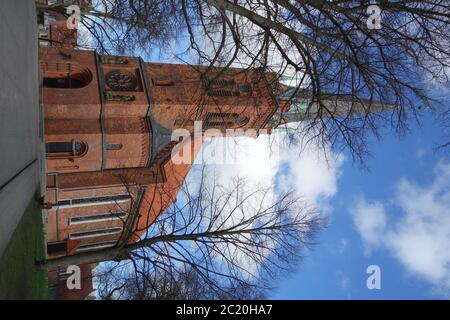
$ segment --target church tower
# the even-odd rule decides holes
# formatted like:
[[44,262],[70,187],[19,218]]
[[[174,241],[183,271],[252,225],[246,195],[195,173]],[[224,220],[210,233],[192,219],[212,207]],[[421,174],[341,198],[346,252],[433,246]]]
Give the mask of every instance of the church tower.
[[172,149],[180,142],[171,140],[173,130],[182,128],[193,134],[195,121],[203,120],[203,129],[263,129],[276,111],[277,104],[268,83],[275,75],[263,74],[258,70],[226,69],[174,64],[148,63],[136,57],[103,56],[91,51],[49,47],[43,49],[40,65],[42,75],[47,177],[46,201],[51,204],[47,217],[47,253],[50,258],[113,246],[136,239],[173,202],[190,166],[172,164],[170,157]]

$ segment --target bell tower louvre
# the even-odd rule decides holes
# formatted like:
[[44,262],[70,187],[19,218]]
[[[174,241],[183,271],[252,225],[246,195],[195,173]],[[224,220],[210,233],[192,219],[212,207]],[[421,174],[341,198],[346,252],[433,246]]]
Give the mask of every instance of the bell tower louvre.
[[172,150],[177,145],[194,141],[171,141],[173,130],[182,128],[193,134],[195,121],[203,120],[203,130],[212,129],[224,130],[233,128],[258,130],[264,128],[276,111],[277,106],[267,81],[276,75],[266,74],[264,78],[259,70],[248,70],[233,68],[226,69],[174,64],[148,63],[136,57],[103,56],[92,51],[78,50],[61,47],[44,47],[42,51],[40,66],[42,76],[47,176],[46,201],[48,205],[47,224],[47,255],[51,258],[114,246],[137,239],[156,218],[171,205],[190,168],[190,164],[173,164],[170,158]]

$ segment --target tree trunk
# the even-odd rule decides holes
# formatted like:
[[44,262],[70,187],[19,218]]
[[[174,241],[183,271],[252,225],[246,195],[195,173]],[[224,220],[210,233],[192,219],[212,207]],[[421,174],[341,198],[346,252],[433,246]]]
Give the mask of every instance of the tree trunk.
[[36,269],[39,271],[45,271],[51,267],[66,267],[70,265],[79,265],[86,264],[97,263],[105,261],[112,260],[122,257],[129,251],[123,248],[114,248],[112,249],[107,249],[99,251],[83,253],[84,254],[76,255],[66,256],[50,259],[38,261],[36,263]]
[[239,234],[250,234],[257,231],[272,229],[271,227],[261,227],[257,228],[253,228],[233,231],[227,230],[220,230],[207,232],[203,232],[191,234],[175,235],[164,235],[141,240],[135,243],[129,244],[123,247],[108,248],[101,250],[66,256],[38,261],[35,264],[38,271],[44,271],[51,267],[66,267],[70,265],[78,265],[102,262],[105,261],[118,259],[122,259],[130,254],[134,250],[145,247],[149,247],[154,244],[160,242],[191,241],[203,238],[209,238],[218,237],[226,235],[231,236]]
[[[354,65],[359,65],[354,58],[346,54],[321,43],[301,33],[289,28],[278,22],[266,18],[244,7],[234,3],[222,0],[206,0],[207,3],[220,11],[229,11],[246,18],[264,30],[275,30],[288,36],[294,43],[299,40],[306,44],[312,45],[332,55],[334,55],[345,61],[347,61]],[[374,69],[369,66],[364,66],[368,70],[376,74],[379,74],[378,70]]]

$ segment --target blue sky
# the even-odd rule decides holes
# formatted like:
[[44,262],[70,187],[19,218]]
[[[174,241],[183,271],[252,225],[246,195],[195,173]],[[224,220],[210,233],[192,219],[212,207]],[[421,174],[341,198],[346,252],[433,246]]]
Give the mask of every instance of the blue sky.
[[[448,298],[450,290],[450,200],[450,167],[449,150],[436,151],[437,144],[442,141],[442,130],[435,123],[430,111],[424,111],[421,125],[411,124],[411,131],[401,139],[390,132],[384,133],[381,142],[371,138],[369,142],[372,156],[367,159],[368,171],[352,163],[350,154],[326,150],[331,156],[328,164],[315,148],[307,148],[299,155],[295,147],[280,145],[278,152],[268,151],[267,142],[273,137],[262,135],[256,139],[244,138],[239,140],[239,150],[225,149],[227,153],[237,153],[237,163],[213,166],[221,175],[218,183],[224,184],[237,175],[256,185],[271,182],[274,192],[283,187],[293,188],[303,198],[323,211],[329,218],[329,226],[320,232],[313,247],[295,273],[280,281],[277,289],[268,297],[278,299],[422,299]],[[371,264],[381,267],[381,290],[369,290],[366,285],[367,275],[366,270]],[[210,152],[229,147],[216,138],[203,147],[203,160],[207,159]],[[189,175],[186,183],[192,183],[194,176]]]
[[[435,151],[436,145],[442,141],[442,133],[429,111],[425,111],[421,124],[411,123],[411,131],[400,139],[391,132],[384,133],[381,141],[374,139],[370,142],[371,157],[367,159],[368,171],[352,163],[350,154],[330,152],[335,156],[330,168],[320,159],[315,158],[316,150],[309,150],[299,158],[296,150],[282,149],[278,159],[273,159],[273,155],[267,152],[267,139],[263,137],[243,142],[239,150],[247,150],[247,154],[238,154],[238,164],[218,166],[218,171],[223,173],[222,183],[238,174],[256,183],[271,181],[275,184],[288,185],[296,189],[299,194],[327,213],[330,219],[329,226],[319,234],[314,246],[296,272],[278,283],[277,288],[269,297],[275,299],[425,299],[448,298],[450,290],[450,252],[441,259],[426,256],[426,243],[418,254],[411,250],[411,256],[405,255],[399,248],[395,248],[395,242],[402,243],[408,240],[408,235],[397,230],[410,215],[397,205],[399,183],[405,179],[410,185],[425,189],[432,187],[436,179],[433,173],[441,163],[450,163],[449,151]],[[362,200],[366,205],[381,204],[386,221],[378,239],[364,239],[365,230],[360,230],[355,223],[355,215],[352,211]],[[381,290],[369,290],[366,286],[367,275],[366,270],[369,265],[378,265],[381,269]],[[447,244],[450,249],[450,222],[446,220],[440,232],[444,234],[437,238],[429,236],[428,241],[440,241],[444,244],[435,251],[438,256]],[[221,144],[217,140],[202,150],[219,150]],[[360,216],[364,217],[367,208],[361,208]],[[433,219],[438,226],[443,217]],[[449,166],[449,181],[445,188],[450,188],[450,170]],[[156,61],[162,57],[154,57],[148,61]],[[450,199],[445,199],[445,203],[450,207]],[[389,238],[391,243],[385,243],[384,237]],[[442,269],[429,268],[427,264]],[[440,214],[450,214],[449,210]],[[415,269],[414,264],[421,265]],[[433,269],[428,272],[422,269]]]
[[[411,123],[411,132],[401,139],[390,132],[385,133],[381,142],[373,139],[370,143],[371,157],[367,159],[368,171],[352,163],[350,154],[330,151],[335,157],[328,167],[314,149],[307,150],[300,156],[289,147],[282,147],[280,153],[268,154],[266,137],[241,141],[238,156],[238,162],[234,164],[214,166],[223,174],[221,184],[238,175],[256,183],[272,181],[273,185],[282,184],[295,188],[301,196],[324,211],[330,218],[329,226],[319,234],[315,244],[295,273],[279,282],[277,288],[269,297],[276,299],[425,299],[448,298],[450,290],[450,249],[450,222],[443,215],[450,215],[450,192],[450,166],[445,168],[449,179],[439,186],[444,196],[439,199],[438,208],[427,217],[427,203],[423,210],[417,213],[399,205],[402,191],[409,188],[417,192],[430,190],[437,185],[435,172],[441,165],[450,163],[449,151],[436,151],[435,147],[442,139],[442,133],[429,112],[425,112],[421,124]],[[366,288],[367,270],[368,265],[378,265],[381,269],[381,290],[370,290]],[[426,219],[439,226],[439,236],[434,236],[432,230],[418,239],[405,233],[401,227],[428,227]],[[425,240],[425,244],[417,251],[395,247],[409,241],[408,235],[413,240]],[[147,61],[182,62],[170,55],[155,53]],[[205,154],[224,147],[219,138],[203,147]],[[182,52],[185,42],[175,44],[175,51]],[[377,219],[370,218],[382,216],[382,226],[377,225]],[[438,248],[426,244],[435,242],[442,243]],[[187,182],[196,178],[192,175],[187,177]],[[433,250],[434,255],[427,255],[427,250]],[[412,221],[419,221],[418,226],[411,225]],[[434,208],[437,203],[430,203]]]
[[[332,208],[329,227],[321,232],[313,248],[296,273],[280,282],[278,289],[269,297],[277,299],[419,299],[445,298],[446,285],[437,293],[436,284],[429,280],[432,275],[424,276],[419,272],[412,271],[410,267],[397,257],[394,250],[385,245],[378,246],[376,249],[367,251],[367,244],[356,227],[352,210],[360,198],[364,197],[366,204],[375,201],[387,207],[386,214],[387,218],[386,229],[403,222],[399,220],[406,214],[396,204],[396,192],[400,179],[405,179],[412,185],[429,188],[437,178],[433,174],[434,168],[440,163],[449,162],[448,153],[433,150],[442,133],[430,116],[426,116],[421,126],[414,125],[410,133],[401,140],[391,134],[385,136],[381,142],[373,141],[371,148],[372,156],[368,161],[369,172],[353,165],[348,154],[340,169],[341,173],[337,183],[337,192],[329,200],[329,204]],[[381,267],[381,290],[369,290],[366,286],[366,268],[373,264]],[[450,186],[450,180],[444,187],[447,193]],[[450,240],[447,232],[447,244]],[[446,214],[450,215],[450,209]]]

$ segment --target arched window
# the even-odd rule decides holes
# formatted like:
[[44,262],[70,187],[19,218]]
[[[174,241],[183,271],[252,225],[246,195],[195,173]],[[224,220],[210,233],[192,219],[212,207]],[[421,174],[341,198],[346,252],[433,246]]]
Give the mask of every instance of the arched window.
[[85,251],[90,250],[107,248],[115,246],[117,242],[118,241],[111,241],[98,242],[82,244],[77,248],[77,251]]
[[241,93],[237,91],[225,90],[208,90],[207,92],[208,96],[212,97],[215,96],[226,97],[239,96],[240,94]]
[[211,97],[217,96],[224,97],[228,97],[239,96],[240,92],[236,90],[236,85],[234,79],[216,78],[211,79],[203,75],[201,79],[203,87],[206,91],[206,94]]
[[60,88],[75,89],[84,87],[88,85],[93,80],[93,76],[90,70],[79,65],[75,63],[61,62],[52,63],[50,62],[45,62],[41,64],[41,70],[43,77],[43,86],[47,88]]
[[124,195],[102,196],[86,198],[82,198],[62,200],[59,200],[55,205],[62,207],[73,206],[86,205],[90,205],[90,204],[94,205],[99,204],[110,204],[127,201],[131,199],[130,195],[126,194],[122,194]]
[[100,214],[96,214],[84,216],[77,216],[69,218],[69,224],[91,223],[93,222],[108,221],[124,219],[127,215],[127,213],[125,212],[119,211],[121,212],[115,212]]
[[203,86],[206,88],[213,86],[222,87],[222,88],[225,87],[233,86],[235,85],[235,81],[232,79],[216,78],[218,79],[211,79],[205,76],[202,76],[201,78]]
[[218,113],[208,113],[205,120],[204,126],[206,129],[211,128],[238,128],[243,126],[249,122],[249,118],[243,115],[236,113],[232,113],[220,112]]
[[120,233],[122,230],[121,226],[116,228],[110,228],[94,230],[84,231],[80,232],[76,232],[69,234],[69,238],[72,239],[80,239],[85,238],[102,236],[106,236],[118,233]]
[[80,157],[84,155],[87,151],[87,146],[84,142],[72,140],[72,141],[51,142],[47,142],[45,146],[46,146],[46,154],[47,158],[71,158]]

